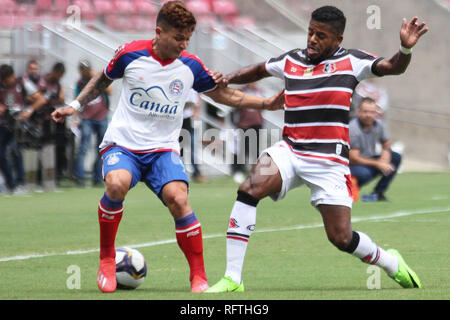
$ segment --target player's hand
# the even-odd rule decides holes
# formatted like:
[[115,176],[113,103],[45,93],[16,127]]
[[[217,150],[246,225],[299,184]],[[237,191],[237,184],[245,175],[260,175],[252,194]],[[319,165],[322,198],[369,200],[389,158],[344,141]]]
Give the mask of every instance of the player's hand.
[[269,98],[266,98],[264,102],[264,108],[262,109],[271,110],[277,110],[284,109],[285,99],[284,92],[286,91],[283,89],[273,96]]
[[51,116],[54,122],[60,123],[64,122],[65,118],[74,114],[75,112],[74,108],[70,107],[62,107],[64,108],[59,108],[52,112]]
[[213,79],[218,86],[220,88],[224,88],[228,86],[229,82],[229,81],[226,76],[224,76],[221,72],[216,70],[217,71],[213,71],[212,76]]
[[426,27],[425,28],[426,22],[418,23],[418,17],[414,17],[408,24],[406,18],[403,18],[402,24],[400,32],[401,45],[406,48],[411,48],[415,46],[421,36],[425,34],[430,28]]

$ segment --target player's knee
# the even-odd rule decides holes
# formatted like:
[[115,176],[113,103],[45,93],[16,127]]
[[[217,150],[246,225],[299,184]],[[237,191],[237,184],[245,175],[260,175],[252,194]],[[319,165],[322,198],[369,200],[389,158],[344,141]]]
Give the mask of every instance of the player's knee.
[[248,178],[240,185],[238,190],[247,194],[257,199],[261,199],[263,198],[262,194],[262,190],[255,185],[251,183],[249,178]]
[[178,190],[172,190],[164,194],[164,201],[171,211],[179,211],[188,206],[188,199],[187,192],[181,189],[176,189]]
[[127,193],[129,188],[129,183],[123,179],[122,179],[118,176],[108,176],[106,180],[106,182],[107,194],[114,199],[123,199]]
[[330,242],[341,251],[346,251],[352,239],[352,233],[348,234],[343,232],[338,232],[334,233],[328,233],[327,235]]

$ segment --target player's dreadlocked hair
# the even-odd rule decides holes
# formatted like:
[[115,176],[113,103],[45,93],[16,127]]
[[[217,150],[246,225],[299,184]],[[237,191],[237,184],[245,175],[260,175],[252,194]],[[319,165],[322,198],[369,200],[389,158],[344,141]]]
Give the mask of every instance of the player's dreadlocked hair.
[[181,30],[185,30],[194,31],[196,24],[196,20],[192,12],[190,12],[182,1],[169,1],[162,6],[158,14],[156,22],[156,26],[169,26]]
[[346,18],[341,10],[333,6],[323,6],[313,11],[311,17],[312,20],[330,25],[336,33],[341,35],[344,33],[346,22]]

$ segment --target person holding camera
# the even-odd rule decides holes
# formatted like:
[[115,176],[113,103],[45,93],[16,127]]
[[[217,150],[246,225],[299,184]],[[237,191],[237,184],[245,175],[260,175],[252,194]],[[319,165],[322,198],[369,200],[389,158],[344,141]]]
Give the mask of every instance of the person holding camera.
[[[25,185],[25,174],[22,155],[20,147],[15,138],[15,133],[17,125],[26,123],[33,113],[39,109],[45,104],[46,100],[39,91],[37,87],[30,86],[26,88],[17,79],[14,73],[12,66],[4,64],[0,66],[0,170],[4,176],[8,193],[17,194],[22,194],[26,193]],[[11,162],[9,155],[11,155]]]

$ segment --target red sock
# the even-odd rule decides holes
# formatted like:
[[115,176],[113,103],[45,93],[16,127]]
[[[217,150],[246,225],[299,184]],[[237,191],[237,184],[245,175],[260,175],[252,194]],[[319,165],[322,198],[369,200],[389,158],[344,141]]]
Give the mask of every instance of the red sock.
[[[105,194],[99,204],[98,211],[98,215],[100,230],[100,259],[107,258],[115,258],[115,240],[119,224],[122,217],[123,212],[123,208],[122,204],[123,200],[117,201],[110,199]],[[111,207],[117,207],[115,208],[109,208]]]
[[190,280],[192,280],[195,274],[207,280],[204,264],[203,251],[202,232],[200,222],[195,218],[195,214],[193,212],[191,215],[175,220],[176,226],[176,236],[178,245],[183,252],[187,260],[190,267]]

